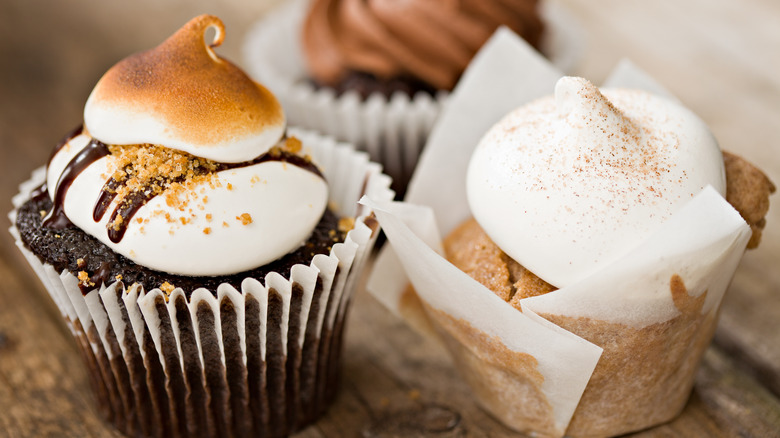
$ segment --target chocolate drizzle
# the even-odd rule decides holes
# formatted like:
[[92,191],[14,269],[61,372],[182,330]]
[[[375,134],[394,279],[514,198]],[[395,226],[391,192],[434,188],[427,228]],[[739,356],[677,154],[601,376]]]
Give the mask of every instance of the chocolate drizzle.
[[[110,154],[108,147],[100,141],[92,139],[89,144],[70,161],[61,174],[56,189],[52,208],[44,219],[43,225],[55,229],[61,229],[73,225],[64,212],[64,202],[68,189],[79,174],[96,161]],[[107,225],[108,238],[115,243],[120,242],[134,216],[146,203],[157,195],[150,185],[126,195],[112,213]],[[271,161],[279,161],[291,164],[325,179],[319,169],[310,160],[278,148],[274,148],[252,160],[239,163],[217,163],[214,172],[245,167]],[[127,184],[127,179],[118,180],[113,175],[105,183],[95,204],[92,216],[94,221],[98,222],[102,219],[121,189]],[[57,145],[52,157],[76,136],[83,132],[83,128],[79,127]],[[174,182],[182,180],[176,177],[168,182]],[[204,169],[203,173],[209,172]]]
[[59,178],[56,188],[52,208],[48,213],[44,219],[43,225],[55,229],[62,229],[71,226],[72,222],[68,219],[64,212],[64,200],[68,190],[78,175],[82,173],[88,167],[98,160],[110,154],[107,146],[97,140],[94,139],[72,159],[65,168]]
[[318,168],[310,161],[305,158],[282,150],[274,149],[265,153],[250,161],[238,163],[221,163],[217,170],[218,171],[246,167],[270,161],[276,161],[285,162],[313,173],[321,178],[325,180],[324,176]]
[[93,210],[93,220],[98,223],[102,218],[110,205],[117,195],[117,189],[123,184],[118,180],[112,176],[104,185]]
[[109,238],[112,242],[117,243],[121,240],[125,233],[132,218],[139,209],[155,196],[149,188],[144,189],[144,190],[128,194],[119,206],[114,210],[108,223],[107,228]]

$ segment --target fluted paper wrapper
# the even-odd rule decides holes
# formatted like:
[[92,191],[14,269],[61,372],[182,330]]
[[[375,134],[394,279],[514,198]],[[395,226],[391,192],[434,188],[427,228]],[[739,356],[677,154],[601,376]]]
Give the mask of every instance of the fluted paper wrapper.
[[[337,96],[331,88],[315,88],[312,84],[306,68],[301,45],[301,27],[308,4],[308,0],[293,0],[266,15],[250,29],[243,47],[246,70],[261,83],[268,87],[280,100],[291,123],[316,130],[348,142],[369,153],[372,160],[382,163],[386,173],[392,177],[396,190],[403,189],[412,174],[425,141],[441,109],[447,101],[448,93],[443,90],[433,97],[426,93],[418,93],[413,96],[398,92],[389,99],[377,92],[364,100],[354,91]],[[553,3],[544,5],[541,12],[548,27],[542,49],[558,67],[567,72],[576,63],[583,44],[582,33],[576,21],[561,7]]]
[[[366,197],[363,202],[373,207],[391,245],[382,249],[367,287],[384,304],[427,333],[435,332],[451,353],[454,363],[482,406],[509,427],[536,436],[611,436],[638,430],[670,420],[682,410],[690,392],[698,362],[712,336],[722,298],[751,234],[741,216],[711,187],[707,187],[649,237],[619,261],[580,282],[541,296],[521,300],[520,312],[447,261],[441,254],[441,238],[471,216],[466,200],[465,179],[467,163],[481,136],[509,111],[533,99],[549,94],[562,74],[509,31],[499,30],[473,61],[453,93],[431,136],[403,203],[382,203]],[[626,86],[666,94],[662,87],[626,60],[617,67],[605,85],[613,87]]]
[[[264,278],[245,278],[238,290],[224,283],[218,287],[216,296],[204,288],[190,292],[176,289],[168,296],[158,289],[147,291],[136,285],[125,287],[120,281],[82,294],[78,279],[68,271],[58,272],[42,262],[24,246],[15,227],[10,228],[18,245],[62,313],[79,346],[96,394],[100,412],[126,435],[147,437],[248,436],[286,436],[322,415],[336,394],[343,329],[348,307],[358,276],[379,232],[371,210],[356,203],[362,194],[392,200],[388,177],[363,153],[355,152],[352,147],[312,133],[293,129],[289,132],[300,139],[329,182],[332,204],[337,206],[339,215],[356,217],[355,228],[326,255],[316,255],[309,265],[293,265],[288,279],[271,272]],[[13,200],[17,209],[44,180],[45,169],[38,169]],[[10,218],[15,223],[15,209]]]

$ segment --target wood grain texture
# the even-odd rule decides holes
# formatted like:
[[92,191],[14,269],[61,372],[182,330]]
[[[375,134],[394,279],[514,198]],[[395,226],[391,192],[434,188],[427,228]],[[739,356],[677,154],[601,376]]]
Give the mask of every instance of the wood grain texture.
[[[558,0],[577,19],[585,39],[585,48],[575,73],[600,82],[621,58],[629,58],[652,75],[709,124],[723,148],[739,154],[758,164],[776,183],[780,183],[780,15],[780,3],[773,0],[681,0],[673,2]],[[192,16],[207,11],[221,16],[227,25],[227,38],[221,52],[241,65],[240,48],[244,31],[265,11],[282,0],[246,2],[231,0],[212,5],[204,0],[114,2],[13,0],[0,3],[0,174],[0,201],[3,229],[9,225],[4,216],[18,183],[44,161],[59,138],[80,122],[83,105],[92,86],[105,69],[127,54],[153,46]],[[363,291],[359,291],[349,320],[341,392],[327,416],[297,436],[309,438],[367,436],[505,437],[515,435],[480,409],[439,345],[422,337],[386,311]],[[682,415],[670,423],[634,435],[644,437],[780,437],[780,207],[775,196],[761,246],[745,255],[725,299],[715,344],[706,352],[692,395]],[[99,417],[77,349],[59,314],[6,232],[0,232],[0,437],[118,437]]]

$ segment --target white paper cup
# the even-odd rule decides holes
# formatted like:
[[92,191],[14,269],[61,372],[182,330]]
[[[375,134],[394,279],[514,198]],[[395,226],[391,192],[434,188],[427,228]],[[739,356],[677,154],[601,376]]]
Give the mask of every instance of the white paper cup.
[[[392,200],[388,177],[380,173],[380,166],[349,146],[309,132],[291,129],[290,134],[298,137],[323,172],[331,187],[331,200],[339,215],[355,217],[355,225],[343,243],[334,244],[329,254],[316,255],[308,265],[293,265],[288,278],[273,272],[262,278],[244,278],[239,291],[226,283],[218,286],[216,296],[204,288],[191,291],[175,290],[168,296],[158,289],[147,291],[140,286],[117,282],[82,293],[77,277],[68,271],[58,272],[50,265],[42,262],[25,247],[15,226],[10,227],[17,244],[59,308],[82,353],[102,415],[128,436],[161,437],[230,436],[284,436],[316,420],[327,409],[338,388],[340,352],[346,314],[357,280],[379,232],[371,210],[355,203],[364,193]],[[44,180],[45,169],[37,169],[30,180],[21,185],[9,218],[15,225],[16,210]]]
[[[397,92],[389,99],[377,92],[364,100],[355,92],[347,92],[337,97],[331,88],[317,88],[312,85],[306,68],[300,39],[301,27],[306,11],[307,0],[293,0],[263,17],[248,32],[243,48],[245,67],[248,73],[271,90],[281,102],[291,123],[331,135],[342,141],[346,141],[369,153],[372,160],[382,163],[386,173],[393,178],[395,190],[402,191],[411,176],[426,139],[442,107],[446,104],[448,92],[442,90],[434,97],[422,92],[412,96]],[[557,67],[564,71],[570,71],[577,62],[584,43],[582,32],[575,19],[556,3],[544,2],[540,11],[546,24],[546,31],[542,43],[542,50]]]

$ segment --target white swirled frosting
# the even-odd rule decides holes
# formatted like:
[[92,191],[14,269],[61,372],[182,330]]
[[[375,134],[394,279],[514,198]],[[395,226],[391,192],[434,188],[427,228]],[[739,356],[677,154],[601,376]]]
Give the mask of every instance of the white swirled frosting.
[[563,287],[585,278],[615,261],[649,236],[651,232],[708,184],[725,195],[725,176],[721,152],[713,136],[703,122],[689,110],[674,102],[637,90],[600,90],[583,78],[563,77],[555,86],[555,95],[532,102],[508,114],[485,135],[473,153],[467,173],[467,191],[470,208],[475,218],[488,235],[505,253],[552,285]]
[[[125,201],[122,195],[116,196],[100,220],[93,219],[93,211],[106,183],[119,168],[116,159],[110,155],[96,160],[78,174],[65,193],[63,212],[71,222],[115,251],[148,268],[183,275],[226,275],[261,266],[294,250],[306,241],[324,213],[328,200],[328,187],[323,178],[309,169],[278,160],[270,160],[213,172],[201,178],[184,181],[149,199],[130,219],[120,240],[112,241],[108,231],[111,215]],[[210,49],[221,42],[224,28],[219,18],[205,15],[194,19],[157,48],[127,58],[108,71],[95,87],[85,108],[85,130],[73,138],[52,157],[47,170],[47,185],[50,197],[54,199],[61,176],[73,159],[95,139],[109,145],[146,145],[172,149],[220,163],[247,162],[284,143],[285,118],[281,107],[273,95],[247,77],[241,70],[214,54]],[[204,33],[208,27],[217,27],[217,36],[211,47],[205,46]]]

